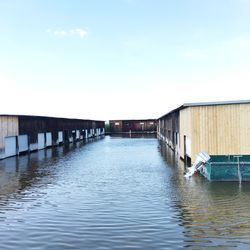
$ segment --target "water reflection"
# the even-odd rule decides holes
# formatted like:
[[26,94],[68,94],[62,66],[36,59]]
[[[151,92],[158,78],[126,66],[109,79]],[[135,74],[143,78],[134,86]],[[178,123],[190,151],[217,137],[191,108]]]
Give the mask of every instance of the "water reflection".
[[184,177],[185,168],[184,164],[173,151],[163,144],[159,146],[161,154],[169,167],[173,168],[175,172],[171,180],[172,186],[176,191],[176,195],[173,201],[173,205],[180,211],[179,215],[181,220],[180,222],[183,227],[183,233],[185,238],[186,246],[202,248],[209,247],[223,248],[236,247],[243,248],[245,245],[250,243],[249,235],[250,233],[250,211],[249,207],[250,201],[250,184],[246,182],[240,185],[238,182],[209,182],[201,176],[196,175],[188,181]]
[[244,182],[240,185],[236,182],[223,183],[209,182],[201,176],[195,176],[189,180],[184,179],[185,167],[183,163],[173,151],[153,138],[138,138],[106,137],[105,139],[86,144],[82,143],[72,144],[40,151],[32,154],[6,159],[0,162],[0,249],[7,249],[144,249],[183,249],[184,247],[193,249],[218,248],[230,249],[235,247],[241,249],[249,249],[250,219],[250,185]]
[[30,154],[22,155],[18,157],[11,157],[0,161],[0,213],[2,209],[1,207],[7,205],[9,200],[10,202],[14,201],[14,207],[15,205],[16,199],[25,199],[29,188],[33,188],[32,193],[38,192],[32,197],[36,198],[39,197],[39,189],[48,185],[56,181],[55,177],[60,169],[58,169],[58,163],[60,166],[60,161],[67,159],[67,154],[69,154],[78,148],[80,148],[86,143],[82,142],[78,142],[73,144],[67,144],[63,146],[37,151]]

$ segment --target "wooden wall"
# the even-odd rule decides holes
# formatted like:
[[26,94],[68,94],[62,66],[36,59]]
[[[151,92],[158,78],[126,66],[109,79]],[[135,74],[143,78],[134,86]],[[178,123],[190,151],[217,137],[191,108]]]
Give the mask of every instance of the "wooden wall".
[[158,122],[154,119],[148,119],[146,120],[111,120],[109,121],[110,133],[129,133],[130,131],[133,133],[139,132],[140,133],[145,133],[156,132],[157,126],[156,122]]
[[180,110],[180,119],[179,117],[180,123],[180,149],[179,154],[180,152],[180,157],[184,159],[184,136],[187,136],[191,138],[192,133],[191,126],[191,108],[187,108]]
[[58,132],[63,131],[67,137],[72,136],[72,130],[77,130],[81,131],[84,129],[94,129],[99,128],[103,129],[105,126],[104,121],[84,120],[77,119],[57,118],[49,117],[29,116],[19,116],[19,135],[25,134],[29,135],[29,143],[37,143],[37,137],[38,133],[52,132],[53,143],[56,144],[58,137]]
[[196,154],[203,150],[212,155],[250,154],[250,104],[234,104],[232,105],[225,105],[205,106],[189,107],[180,111],[180,119],[181,157],[184,157],[184,135],[190,136],[191,140],[192,156],[192,162],[194,162]]
[[158,119],[158,132],[160,135],[168,144],[172,149],[175,149],[177,146],[176,134],[179,134],[179,110],[174,111]]
[[111,133],[121,133],[122,131],[122,120],[110,120],[109,123],[109,129]]
[[7,136],[17,136],[18,134],[18,118],[15,116],[0,116],[0,149],[3,149],[4,147],[4,138]]

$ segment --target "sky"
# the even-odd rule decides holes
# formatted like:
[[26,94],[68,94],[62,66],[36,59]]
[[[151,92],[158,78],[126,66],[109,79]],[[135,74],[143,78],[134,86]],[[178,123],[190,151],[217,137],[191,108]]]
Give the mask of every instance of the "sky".
[[102,120],[117,119],[138,119],[157,118],[184,103],[194,102],[250,99],[250,0],[97,0],[0,0],[0,114],[21,114]]

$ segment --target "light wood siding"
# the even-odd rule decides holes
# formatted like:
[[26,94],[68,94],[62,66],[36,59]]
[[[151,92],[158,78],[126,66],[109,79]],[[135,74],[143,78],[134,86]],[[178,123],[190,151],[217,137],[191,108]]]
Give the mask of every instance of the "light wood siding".
[[181,110],[180,115],[181,156],[184,157],[184,135],[190,136],[191,140],[192,154],[192,162],[194,162],[197,153],[203,150],[212,155],[223,155],[250,154],[250,104],[236,104],[232,105],[225,105],[207,106],[191,107]]
[[3,149],[4,147],[4,138],[7,136],[17,136],[18,134],[18,118],[15,116],[3,116],[1,117],[0,118],[0,149]]
[[[191,131],[192,133],[191,126],[191,108],[186,108],[182,110],[180,110],[180,158],[181,156],[184,160],[184,136],[189,136],[187,137],[191,138]],[[191,142],[192,144],[192,141]]]
[[239,133],[241,144],[244,145],[244,149],[242,145],[241,151],[242,150],[245,154],[250,154],[250,104],[248,105],[240,105],[240,133]]

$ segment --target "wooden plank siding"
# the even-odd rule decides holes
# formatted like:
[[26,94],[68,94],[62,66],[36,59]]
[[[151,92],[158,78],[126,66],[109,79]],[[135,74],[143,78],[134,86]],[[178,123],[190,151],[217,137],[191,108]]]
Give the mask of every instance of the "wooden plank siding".
[[178,139],[175,139],[178,137],[179,133],[179,110],[176,110],[158,119],[158,133],[163,140],[167,142],[167,143],[171,148],[175,150],[176,148],[179,152],[179,145],[177,145],[178,141]]
[[192,133],[191,126],[191,108],[186,108],[181,110],[180,111],[180,146],[180,157],[184,159],[184,136],[187,136],[191,138]]
[[[76,132],[77,130],[83,135],[82,131],[88,129],[88,134],[90,131],[90,129],[103,129],[105,126],[104,121],[83,120],[79,119],[57,118],[50,117],[28,116],[19,116],[19,134],[29,134],[29,143],[37,143],[38,137],[37,138],[38,133],[42,133],[51,132],[52,134],[52,139],[53,145],[56,145],[58,140],[58,132],[60,131],[64,133],[64,137],[68,140],[68,138],[76,136]],[[72,130],[74,132],[74,136],[73,134]]]
[[109,125],[110,133],[131,133],[155,133],[157,129],[156,119],[148,119],[146,120],[111,120],[109,121]]
[[17,136],[18,134],[18,120],[16,116],[0,116],[0,154],[4,151],[5,143],[5,137],[10,136]]
[[212,155],[233,155],[250,154],[250,104],[232,104],[230,105],[198,106],[194,107],[188,107],[180,110],[180,135],[181,139],[180,148],[180,156],[184,159],[184,135],[191,137],[192,162],[194,162],[197,153],[203,150]]

